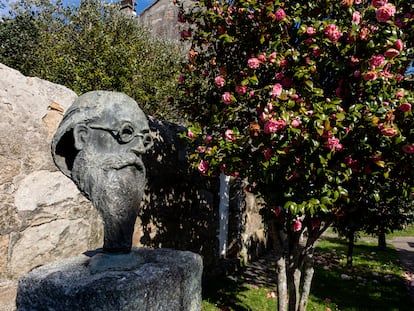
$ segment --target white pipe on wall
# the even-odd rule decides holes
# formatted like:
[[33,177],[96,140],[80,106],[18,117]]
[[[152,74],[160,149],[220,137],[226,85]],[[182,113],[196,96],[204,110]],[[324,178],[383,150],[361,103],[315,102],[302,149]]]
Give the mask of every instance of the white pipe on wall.
[[220,193],[219,216],[219,255],[226,258],[226,253],[228,241],[228,225],[229,203],[230,181],[230,176],[226,176],[223,172],[220,175]]

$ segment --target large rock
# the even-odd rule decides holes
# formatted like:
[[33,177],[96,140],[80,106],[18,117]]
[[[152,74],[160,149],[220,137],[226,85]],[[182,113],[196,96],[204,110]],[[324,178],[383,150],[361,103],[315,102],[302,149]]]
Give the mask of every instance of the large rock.
[[142,248],[133,250],[132,255],[106,255],[114,257],[121,256],[121,261],[127,256],[128,261],[135,258],[139,259],[139,266],[131,269],[123,268],[121,264],[115,269],[105,269],[95,273],[91,267],[94,260],[99,254],[90,258],[84,255],[53,263],[37,268],[20,279],[18,289],[16,304],[19,311],[39,310],[92,311],[98,310],[105,311],[122,310],[126,311],[135,310],[158,311],[197,311],[201,309],[201,287],[202,261],[200,256],[190,252],[161,249],[153,250]]
[[50,154],[50,141],[62,117],[63,112],[77,96],[74,92],[67,88],[41,79],[26,77],[17,71],[0,63],[0,234],[0,277],[12,276],[16,277],[38,265],[77,254],[101,245],[101,229],[100,218],[90,204],[79,192],[70,180],[57,171]]

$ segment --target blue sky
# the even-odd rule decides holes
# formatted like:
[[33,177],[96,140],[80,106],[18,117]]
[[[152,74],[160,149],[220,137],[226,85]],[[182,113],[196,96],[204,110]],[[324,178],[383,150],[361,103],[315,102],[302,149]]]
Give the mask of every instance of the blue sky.
[[[142,10],[143,10],[149,6],[150,4],[154,2],[154,0],[135,0],[136,4],[136,10],[138,15]],[[5,5],[6,7],[7,8],[2,8],[2,5],[0,5],[0,15],[8,11],[7,4],[8,2],[12,2],[14,0],[0,0],[0,3]],[[70,3],[77,5],[78,4],[80,0],[63,0],[64,4],[65,3],[71,4]],[[109,2],[107,3],[114,2],[119,2],[115,0],[102,0],[105,2]]]
[[[144,9],[148,7],[154,0],[135,0],[136,4],[136,9],[138,15],[143,9]],[[64,3],[69,3],[78,4],[80,0],[63,0]],[[115,0],[102,0],[105,2],[109,2],[107,3],[114,2],[119,2]],[[2,0],[0,0],[0,1],[4,1]]]

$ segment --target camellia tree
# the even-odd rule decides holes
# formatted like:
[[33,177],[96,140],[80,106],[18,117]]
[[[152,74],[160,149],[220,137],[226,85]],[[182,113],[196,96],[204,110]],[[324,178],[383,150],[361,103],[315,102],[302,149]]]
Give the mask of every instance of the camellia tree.
[[[316,241],[334,219],[343,216],[363,194],[368,201],[387,202],[394,198],[410,198],[413,184],[414,127],[411,106],[413,99],[410,76],[407,72],[413,57],[414,7],[410,0],[342,0],[295,1],[243,0],[221,1],[201,0],[186,2],[180,6],[179,20],[183,23],[182,38],[191,42],[188,61],[180,78],[183,94],[182,104],[191,121],[187,135],[189,143],[194,147],[191,159],[202,175],[213,176],[222,173],[248,179],[250,190],[262,196],[267,205],[262,210],[275,249],[279,310],[305,310],[313,274],[313,249]],[[399,184],[398,192],[384,191],[384,184]]]

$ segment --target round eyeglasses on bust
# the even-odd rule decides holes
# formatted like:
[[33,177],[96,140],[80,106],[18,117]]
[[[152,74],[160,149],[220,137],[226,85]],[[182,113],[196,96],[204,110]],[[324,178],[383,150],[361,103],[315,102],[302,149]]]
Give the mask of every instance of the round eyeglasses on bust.
[[130,122],[126,122],[117,130],[112,129],[101,125],[93,124],[88,124],[87,126],[93,129],[102,130],[109,132],[117,141],[120,144],[126,144],[132,141],[136,137],[141,137],[143,144],[146,149],[150,148],[152,146],[153,142],[152,138],[149,132],[149,130],[145,130],[141,133],[136,133],[134,128]]

